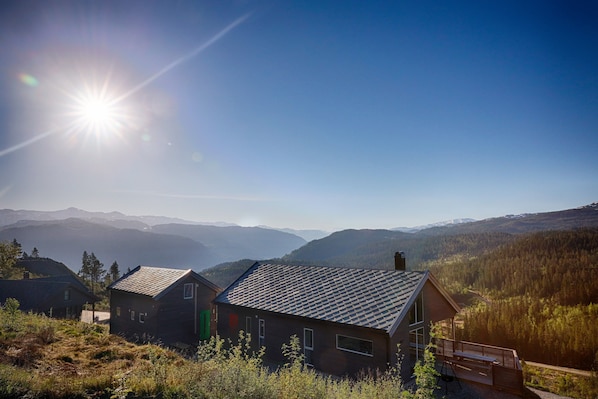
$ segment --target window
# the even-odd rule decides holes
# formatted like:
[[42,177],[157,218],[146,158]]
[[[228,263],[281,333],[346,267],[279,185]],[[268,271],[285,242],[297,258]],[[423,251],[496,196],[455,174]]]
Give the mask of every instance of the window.
[[259,319],[259,344],[260,346],[264,346],[265,338],[265,320],[263,319]]
[[117,306],[116,309],[116,316],[119,317],[121,316],[121,310],[120,306]]
[[133,320],[134,322],[135,318],[135,312],[134,310],[130,310],[130,314],[131,320]]
[[66,289],[64,292],[64,300],[67,301],[71,299],[71,293],[70,289]]
[[245,330],[246,336],[250,335],[251,334],[252,318],[249,316],[247,316],[246,319],[246,323]]
[[424,329],[425,328],[421,327],[410,331],[409,335],[410,339],[409,349],[411,355],[415,361],[423,359],[424,349],[425,349],[424,334]]
[[141,313],[140,311],[139,316],[139,323],[143,324],[145,322],[145,318],[147,315],[147,313]]
[[424,296],[420,293],[416,299],[415,302],[412,307],[411,307],[409,316],[410,324],[411,325],[423,322],[424,320],[423,297]]
[[184,299],[192,299],[193,297],[193,283],[185,283],[184,286]]
[[313,350],[314,341],[313,330],[308,328],[304,328],[304,363],[309,366],[313,366],[312,360]]
[[336,337],[337,349],[350,352],[368,356],[373,356],[373,341],[352,337],[337,334]]

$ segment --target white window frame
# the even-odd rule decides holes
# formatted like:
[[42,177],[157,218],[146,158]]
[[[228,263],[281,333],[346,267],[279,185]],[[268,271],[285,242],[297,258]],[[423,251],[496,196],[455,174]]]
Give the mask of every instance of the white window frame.
[[[412,317],[411,316],[412,311],[414,315],[414,320],[412,323],[410,319],[410,326],[413,326],[424,322],[424,297],[422,292],[420,292],[416,298],[416,299],[411,308],[409,317]],[[421,310],[421,316],[420,313],[420,308]]]
[[194,289],[193,288],[193,283],[185,283],[184,286],[184,291],[183,295],[184,299],[193,299],[194,293],[193,294]]
[[139,323],[144,324],[145,322],[145,318],[147,315],[147,313],[138,312],[140,313],[138,315]]
[[259,342],[260,346],[264,346],[265,340],[266,328],[264,319],[259,319],[259,329],[258,327]]
[[245,328],[245,332],[246,336],[250,336],[251,335],[252,321],[252,317],[250,316],[246,316],[245,320],[246,322]]
[[[309,358],[313,360],[314,340],[314,333],[313,329],[308,328],[304,328],[303,334],[304,338],[303,340],[304,346],[304,361],[305,365],[309,366],[313,366],[312,362],[308,361],[308,357],[306,353],[311,352]],[[307,340],[308,331],[311,336],[311,345],[310,347],[307,343],[308,339]]]
[[[409,331],[409,342],[410,352],[415,354],[415,361],[423,360],[423,356],[426,344],[425,341],[425,333],[423,326]],[[412,342],[412,336],[415,336],[415,342]],[[418,341],[421,339],[421,342]]]
[[[361,338],[346,335],[342,334],[336,334],[336,348],[339,350],[357,354],[364,356],[373,357],[374,355],[374,351],[373,342],[374,341]],[[371,353],[365,352],[339,346],[339,337],[342,337],[354,340],[356,340],[365,342],[369,342],[371,345]]]

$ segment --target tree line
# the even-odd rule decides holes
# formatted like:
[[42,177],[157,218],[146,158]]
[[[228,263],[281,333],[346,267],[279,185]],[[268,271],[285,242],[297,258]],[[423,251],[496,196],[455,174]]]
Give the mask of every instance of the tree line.
[[526,234],[481,256],[449,263],[440,263],[433,266],[432,271],[445,286],[463,290],[469,289],[479,291],[491,299],[489,303],[481,303],[465,310],[463,328],[458,331],[458,338],[495,345],[515,348],[524,359],[565,366],[589,369],[598,367],[598,229],[581,229],[570,231],[555,231]]

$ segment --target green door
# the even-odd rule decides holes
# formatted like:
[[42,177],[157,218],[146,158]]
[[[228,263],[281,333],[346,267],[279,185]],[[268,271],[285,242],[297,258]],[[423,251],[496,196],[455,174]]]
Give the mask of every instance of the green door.
[[200,340],[206,340],[210,338],[210,328],[211,312],[208,308],[208,310],[201,310],[200,312],[199,335]]

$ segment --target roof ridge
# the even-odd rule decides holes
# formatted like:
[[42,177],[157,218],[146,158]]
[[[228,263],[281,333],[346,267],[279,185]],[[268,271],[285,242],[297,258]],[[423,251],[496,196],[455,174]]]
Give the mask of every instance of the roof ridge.
[[356,267],[337,266],[331,265],[300,265],[288,263],[268,262],[260,263],[262,262],[256,262],[261,266],[265,265],[280,266],[296,267],[305,268],[320,268],[350,270],[378,271],[389,272],[414,273],[424,274],[427,271],[411,270],[406,270],[386,269],[378,268]]

